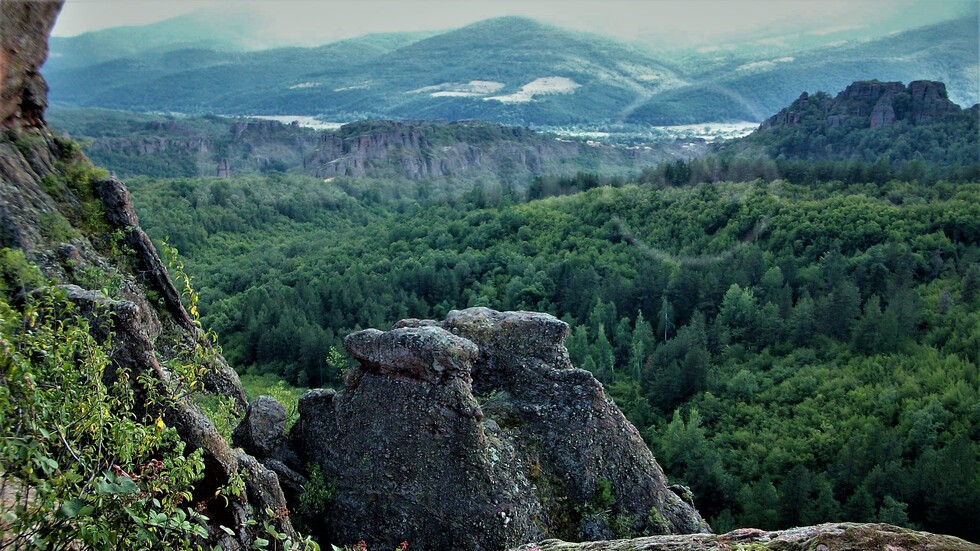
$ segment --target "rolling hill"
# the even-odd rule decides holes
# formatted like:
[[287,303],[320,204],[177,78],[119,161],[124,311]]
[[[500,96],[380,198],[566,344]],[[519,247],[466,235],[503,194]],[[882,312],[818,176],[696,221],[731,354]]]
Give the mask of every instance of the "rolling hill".
[[966,108],[980,101],[980,55],[977,51],[979,38],[976,18],[967,17],[908,31],[872,41],[853,43],[795,53],[785,53],[750,62],[740,59],[718,67],[687,86],[666,91],[640,107],[628,118],[629,122],[652,122],[658,124],[694,123],[706,120],[763,120],[771,113],[794,100],[802,90],[832,92],[843,88],[852,81],[876,79],[886,81],[932,80],[946,82],[952,101]]
[[[626,123],[663,125],[742,120],[760,121],[794,99],[801,91],[837,90],[855,80],[940,80],[948,83],[951,99],[967,107],[980,100],[977,21],[971,16],[876,39],[805,50],[769,50],[761,57],[703,55],[703,70],[689,55],[672,63],[663,52],[657,53],[595,35],[573,32],[520,17],[503,17],[432,35],[416,34],[370,35],[313,48],[286,48],[252,52],[232,52],[188,41],[167,50],[151,49],[92,64],[58,54],[83,47],[95,50],[94,37],[86,35],[53,43],[54,60],[45,67],[53,102],[78,106],[189,113],[318,115],[335,121],[367,118],[481,120],[529,126],[542,125]],[[120,37],[109,33],[103,47],[113,47]]]

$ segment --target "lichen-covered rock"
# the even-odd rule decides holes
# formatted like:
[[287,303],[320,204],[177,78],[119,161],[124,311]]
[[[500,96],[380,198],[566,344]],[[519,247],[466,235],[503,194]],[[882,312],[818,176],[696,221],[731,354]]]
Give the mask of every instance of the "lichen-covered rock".
[[546,537],[612,537],[614,525],[648,533],[706,531],[708,527],[693,508],[667,487],[666,479],[637,432],[614,405],[591,374],[573,367],[563,344],[569,326],[550,315],[527,312],[498,312],[481,307],[451,312],[445,321],[404,320],[387,332],[370,329],[347,336],[345,347],[360,364],[344,391],[313,390],[300,399],[298,422],[290,435],[300,470],[316,465],[334,490],[326,513],[312,521],[326,541],[349,544],[363,539],[374,549],[392,548],[405,539],[416,549],[451,549],[495,550]]
[[623,540],[578,543],[550,540],[522,545],[510,551],[730,551],[734,550],[815,551],[980,551],[980,546],[955,537],[927,533],[883,524],[827,523],[818,525],[778,531],[768,531],[756,529],[740,529],[721,535],[705,534],[657,536]]
[[543,535],[533,522],[540,513],[530,482],[520,468],[517,449],[481,422],[482,412],[471,391],[470,372],[478,351],[474,344],[437,327],[405,327],[386,332],[367,330],[348,336],[344,345],[363,365],[356,381],[343,392],[311,391],[299,403],[300,416],[291,438],[302,461],[316,464],[334,488],[331,510],[316,525],[325,541],[352,543],[364,539],[375,549],[393,548],[404,540],[412,542],[412,549],[499,549]]
[[[482,395],[501,396],[486,407],[487,415],[492,418],[497,414],[512,427],[511,433],[532,462],[548,474],[541,486],[546,513],[551,520],[550,532],[568,537],[612,537],[616,535],[609,524],[616,517],[633,530],[649,533],[684,533],[707,531],[708,527],[693,507],[667,488],[666,478],[638,432],[605,393],[600,383],[589,372],[572,367],[563,342],[568,333],[568,325],[547,314],[527,312],[498,312],[485,308],[451,311],[444,323],[448,329],[477,343],[481,351],[481,360],[474,369],[474,385]],[[592,534],[582,534],[575,509],[589,505],[601,489],[600,484],[607,484],[615,503],[612,515],[606,519],[599,515],[598,527],[590,527]]]
[[435,384],[457,377],[470,381],[470,369],[479,351],[473,343],[457,337],[437,327],[401,327],[387,332],[370,329],[351,334],[343,341],[349,353],[369,372],[392,376],[405,376]]
[[249,404],[245,416],[233,433],[233,442],[237,445],[250,450],[254,455],[262,457],[270,457],[275,456],[283,445],[286,419],[286,412],[284,406],[270,396],[259,396]]

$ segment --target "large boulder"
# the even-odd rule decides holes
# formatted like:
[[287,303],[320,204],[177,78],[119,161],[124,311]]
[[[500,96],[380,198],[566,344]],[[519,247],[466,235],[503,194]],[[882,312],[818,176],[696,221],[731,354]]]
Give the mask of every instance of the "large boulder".
[[516,449],[495,427],[487,425],[471,388],[471,368],[479,353],[475,344],[437,327],[407,327],[385,332],[370,329],[348,336],[344,344],[361,365],[345,392],[313,391],[301,399],[293,441],[302,462],[317,465],[334,489],[331,507],[324,518],[311,522],[325,541],[352,543],[363,539],[379,549],[391,549],[404,540],[412,542],[412,549],[498,549],[544,535],[533,522],[541,511]]
[[407,539],[414,549],[449,549],[496,550],[549,537],[598,539],[617,535],[617,530],[651,533],[681,533],[710,530],[694,508],[668,488],[665,477],[643,441],[590,373],[572,367],[563,343],[569,327],[550,315],[526,312],[497,312],[483,307],[451,312],[445,321],[404,320],[387,332],[371,329],[348,335],[344,345],[361,366],[349,376],[344,391],[313,390],[300,400],[299,419],[291,434],[298,470],[319,471],[333,491],[321,517],[306,520],[327,541],[349,544],[363,539],[373,548],[390,549]]

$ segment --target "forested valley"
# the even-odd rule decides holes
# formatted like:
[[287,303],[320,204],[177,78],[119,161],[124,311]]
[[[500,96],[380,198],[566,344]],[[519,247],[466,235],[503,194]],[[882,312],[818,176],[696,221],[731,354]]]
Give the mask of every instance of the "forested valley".
[[[752,157],[743,153],[758,136],[708,157],[651,168],[628,183],[593,176],[534,179],[526,191],[474,189],[447,200],[425,201],[424,183],[328,182],[294,173],[224,179],[134,179],[129,182],[145,229],[178,249],[200,292],[203,321],[220,335],[225,357],[244,374],[282,377],[295,386],[339,386],[347,361],[340,352],[342,336],[361,327],[387,327],[402,317],[440,318],[453,309],[480,305],[502,310],[525,309],[552,313],[572,325],[566,345],[575,365],[592,371],[643,434],[671,479],[690,486],[699,508],[717,532],[740,526],[775,528],[832,520],[879,521],[980,539],[980,373],[980,187],[975,176],[976,120],[950,132],[963,142],[957,162],[912,153],[911,164],[831,157],[810,163],[784,155]],[[781,134],[763,145],[777,148],[789,138]]]
[[[400,19],[398,28],[309,47],[262,47],[259,30],[288,19],[289,5],[278,3],[274,16],[236,21],[240,7],[68,36],[54,25],[63,7],[70,22],[78,3],[0,0],[0,425],[0,548],[373,550],[708,549],[974,549],[980,544],[980,111],[975,87],[978,7],[958,0],[955,15],[922,2],[866,14],[850,8],[772,25],[773,5],[674,18],[659,4],[645,14],[603,4],[601,12],[649,23],[695,21],[708,38],[716,21],[732,33],[748,15],[763,27],[691,50],[621,41],[509,13],[448,31],[411,30],[408,16],[368,13],[369,20]],[[318,12],[330,29],[358,27],[346,14]],[[410,8],[433,24],[443,15],[419,4]]]

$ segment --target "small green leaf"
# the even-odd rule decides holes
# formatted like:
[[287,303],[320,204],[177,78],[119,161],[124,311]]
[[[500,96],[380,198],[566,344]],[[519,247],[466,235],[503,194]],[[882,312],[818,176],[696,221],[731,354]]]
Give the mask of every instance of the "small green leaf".
[[81,509],[86,506],[86,502],[79,499],[73,499],[65,502],[61,507],[59,513],[68,518],[74,518],[78,516]]
[[139,488],[137,484],[131,479],[127,477],[119,477],[117,480],[117,486],[118,490],[117,493],[122,494],[131,494],[139,492]]

